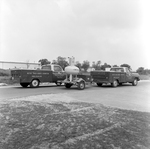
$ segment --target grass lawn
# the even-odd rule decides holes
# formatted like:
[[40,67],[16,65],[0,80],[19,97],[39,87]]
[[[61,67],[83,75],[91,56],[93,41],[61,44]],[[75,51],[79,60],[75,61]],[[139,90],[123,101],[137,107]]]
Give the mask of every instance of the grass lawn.
[[150,80],[150,75],[140,75],[140,79],[143,80]]
[[116,108],[106,107],[100,104],[85,103],[77,102],[45,102],[18,100],[8,100],[0,103],[0,149],[150,149],[150,113],[141,112],[125,110],[118,109]]

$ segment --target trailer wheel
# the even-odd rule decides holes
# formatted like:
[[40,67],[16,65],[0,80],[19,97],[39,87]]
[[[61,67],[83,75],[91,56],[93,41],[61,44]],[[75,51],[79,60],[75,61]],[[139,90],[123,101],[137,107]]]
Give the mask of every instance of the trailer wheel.
[[35,79],[34,78],[30,84],[30,87],[35,88],[39,86],[39,80]]
[[65,86],[67,88],[71,88],[72,84],[68,83],[66,83]]
[[132,83],[133,86],[137,86],[138,82],[136,78],[135,78],[133,82]]
[[118,85],[117,79],[116,81],[115,79],[111,85],[114,87],[117,87]]
[[97,86],[100,86],[98,87],[102,86],[102,83],[97,83]]
[[79,83],[78,81],[78,89],[83,90],[85,89],[85,82],[84,81],[80,81]]
[[25,88],[30,84],[28,83],[20,83],[21,86]]

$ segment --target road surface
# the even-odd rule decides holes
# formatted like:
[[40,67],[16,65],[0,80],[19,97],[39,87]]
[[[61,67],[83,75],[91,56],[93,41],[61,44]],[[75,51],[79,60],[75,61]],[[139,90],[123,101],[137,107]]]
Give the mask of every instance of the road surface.
[[130,84],[125,84],[116,88],[109,86],[98,87],[97,85],[87,86],[85,90],[79,90],[75,87],[73,87],[69,89],[67,89],[63,86],[58,87],[52,84],[47,86],[41,86],[38,88],[23,88],[20,86],[12,86],[0,87],[0,100],[5,100],[13,98],[17,98],[22,97],[35,95],[46,94],[61,94],[65,93],[69,97],[79,100],[83,102],[100,103],[106,106],[116,107],[118,108],[141,111],[150,112],[150,81],[140,81],[138,85],[139,86],[133,86]]

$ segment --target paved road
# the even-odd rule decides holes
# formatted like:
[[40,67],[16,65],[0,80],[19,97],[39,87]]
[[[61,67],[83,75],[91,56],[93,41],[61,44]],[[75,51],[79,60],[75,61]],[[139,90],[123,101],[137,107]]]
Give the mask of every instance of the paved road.
[[47,86],[41,86],[38,88],[23,88],[19,86],[14,86],[0,87],[0,100],[4,100],[8,99],[21,97],[34,95],[45,94],[53,94],[66,93],[69,97],[77,99],[81,101],[86,102],[101,103],[107,106],[111,106],[119,108],[135,110],[142,111],[150,112],[150,81],[140,81],[137,87],[133,86],[130,84],[125,84],[125,85],[114,88],[110,86],[97,87],[97,85],[88,86],[85,90],[79,90],[75,87],[70,88],[72,89],[67,89],[63,86],[58,87],[52,84]]

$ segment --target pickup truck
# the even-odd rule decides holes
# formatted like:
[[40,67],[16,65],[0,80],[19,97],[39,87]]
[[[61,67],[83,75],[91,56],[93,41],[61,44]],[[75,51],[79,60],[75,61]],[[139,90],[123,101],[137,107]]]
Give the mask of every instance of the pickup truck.
[[104,84],[110,84],[110,82],[113,87],[117,87],[118,85],[122,85],[122,83],[130,83],[134,86],[136,86],[137,85],[139,80],[140,80],[139,75],[138,73],[133,72],[129,69],[126,67],[113,67],[108,71],[103,71],[99,70],[91,71],[91,75],[93,80],[93,82],[97,83],[98,86],[102,86]]
[[45,82],[56,83],[57,85],[61,85],[61,81],[64,80],[66,75],[61,66],[54,64],[53,65],[47,64],[49,65],[45,65],[41,66],[41,69],[35,69],[37,70],[31,69],[17,69],[11,70],[12,81],[13,79],[15,82],[19,82],[22,87],[28,87],[29,84],[30,86],[30,87],[34,88],[39,86],[39,84]]

